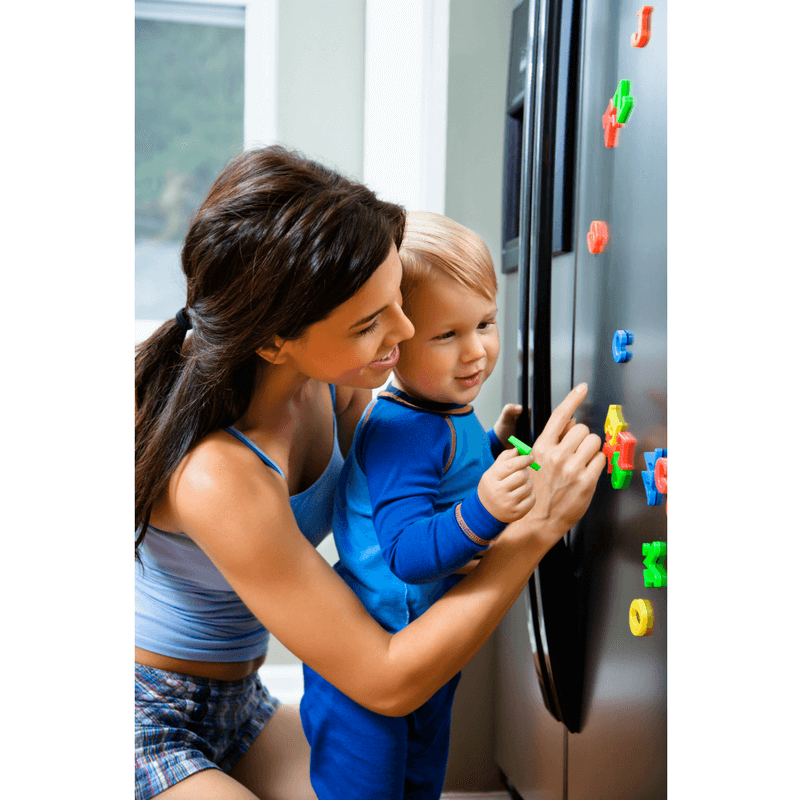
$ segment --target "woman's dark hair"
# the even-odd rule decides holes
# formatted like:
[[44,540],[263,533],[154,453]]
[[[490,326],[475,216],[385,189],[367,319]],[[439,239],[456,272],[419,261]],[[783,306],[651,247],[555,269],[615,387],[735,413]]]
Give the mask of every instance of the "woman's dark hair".
[[186,317],[191,324],[191,337],[184,343],[185,327],[172,318],[136,348],[135,373],[136,409],[136,498],[135,503],[136,551],[145,534],[153,506],[185,454],[208,433],[233,423],[244,413],[254,390],[257,365],[265,363],[255,352],[276,339],[295,340],[357,292],[389,254],[392,242],[400,248],[406,216],[402,207],[379,200],[371,190],[283,147],[274,146],[245,152],[230,163],[218,177],[191,222],[182,249],[182,267],[187,279]]

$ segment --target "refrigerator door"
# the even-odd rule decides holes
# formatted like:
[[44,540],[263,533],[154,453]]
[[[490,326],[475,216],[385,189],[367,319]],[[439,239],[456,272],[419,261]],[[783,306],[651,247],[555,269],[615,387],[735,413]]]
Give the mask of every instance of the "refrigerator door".
[[[529,594],[526,589],[501,622],[495,634],[496,662],[495,708],[496,734],[495,759],[509,785],[525,800],[560,800],[564,797],[566,728],[555,719],[545,704],[542,689],[541,660],[534,657],[535,643]],[[523,353],[522,338],[519,327],[519,309],[515,307],[505,314],[502,340],[506,367],[503,374],[503,397],[515,397],[519,389],[518,365]],[[519,291],[519,274],[506,275],[508,297],[515,297]]]
[[[654,7],[649,44],[642,48],[631,47],[631,35],[637,32],[640,4],[623,0],[619,3],[587,2],[581,99],[582,111],[579,165],[578,236],[585,238],[593,220],[606,222],[610,237],[603,253],[590,254],[585,243],[576,253],[575,379],[588,381],[591,393],[581,419],[602,436],[609,405],[621,405],[628,432],[637,438],[633,477],[628,488],[613,489],[610,476],[604,473],[589,511],[570,535],[580,602],[586,626],[586,660],[580,733],[568,735],[568,790],[570,799],[659,800],[666,797],[666,706],[667,588],[644,587],[642,544],[666,540],[666,505],[649,506],[641,473],[646,467],[643,453],[667,446],[666,398],[667,394],[667,244],[666,57],[667,2]],[[629,80],[635,106],[614,147],[606,147],[601,119],[622,79]],[[630,604],[636,599],[650,600],[654,622],[651,636],[634,636],[629,625]],[[614,333],[623,329],[633,333],[630,361],[617,363],[612,356]]]

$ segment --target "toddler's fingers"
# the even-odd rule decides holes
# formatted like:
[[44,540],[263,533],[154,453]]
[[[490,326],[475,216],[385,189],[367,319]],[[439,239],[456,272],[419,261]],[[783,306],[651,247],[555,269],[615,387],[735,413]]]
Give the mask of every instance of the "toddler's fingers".
[[519,507],[521,512],[523,516],[529,512],[534,506],[536,501],[536,496],[534,492],[531,492],[528,496],[522,499],[519,503]]
[[509,493],[520,487],[523,487],[532,483],[526,474],[524,469],[519,469],[504,477],[500,482],[500,486],[503,491]]
[[513,420],[517,418],[522,412],[522,406],[518,404],[506,404],[503,408],[501,414],[504,418]]
[[516,487],[508,493],[508,498],[515,503],[520,504],[526,500],[530,495],[534,494],[532,489],[533,488],[526,484],[522,486]]
[[501,480],[519,470],[529,467],[535,461],[533,453],[522,455],[518,454],[515,448],[510,448],[503,451],[498,457],[495,462],[496,474],[497,478]]
[[507,502],[508,514],[507,519],[519,519],[526,515],[535,505],[536,498],[535,494],[518,488],[514,493],[506,497]]

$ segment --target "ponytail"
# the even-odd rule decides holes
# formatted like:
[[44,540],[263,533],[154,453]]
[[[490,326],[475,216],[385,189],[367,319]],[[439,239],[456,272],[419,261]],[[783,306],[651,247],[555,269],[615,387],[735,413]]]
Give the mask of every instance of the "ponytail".
[[[135,509],[136,557],[147,528],[154,499],[154,473],[149,466],[153,458],[148,457],[148,445],[154,441],[153,430],[161,418],[181,371],[182,350],[186,331],[175,319],[166,322],[147,339],[136,347],[135,370],[136,413],[135,420],[136,505]],[[167,455],[165,467],[174,460]]]
[[205,346],[200,354],[195,332],[184,342],[185,330],[173,320],[166,323],[137,348],[136,361],[137,410],[136,415],[136,492],[135,525],[137,532],[136,549],[144,538],[153,505],[165,488],[170,477],[188,451],[204,437],[215,430],[232,424],[244,414],[254,386],[258,357],[253,351],[243,364],[237,364],[228,348]]

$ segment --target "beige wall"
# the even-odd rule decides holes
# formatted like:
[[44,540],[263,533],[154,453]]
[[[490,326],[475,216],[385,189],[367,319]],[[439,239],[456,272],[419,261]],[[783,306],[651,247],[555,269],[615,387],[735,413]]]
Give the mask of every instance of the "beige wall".
[[309,157],[327,164],[348,176],[361,180],[363,176],[364,82],[364,0],[280,0],[278,7],[278,61],[277,128],[279,141],[299,150]]

